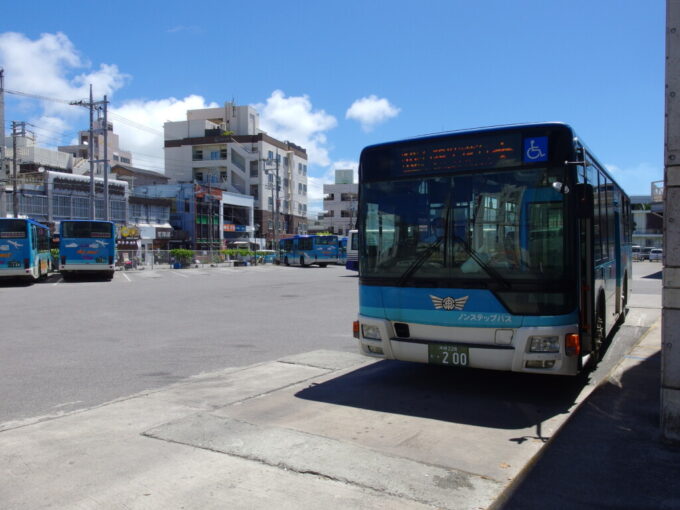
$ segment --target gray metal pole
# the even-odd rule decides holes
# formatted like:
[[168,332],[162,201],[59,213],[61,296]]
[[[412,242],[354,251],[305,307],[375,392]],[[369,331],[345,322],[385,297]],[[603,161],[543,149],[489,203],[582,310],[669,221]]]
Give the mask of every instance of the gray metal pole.
[[669,442],[680,443],[680,230],[678,226],[680,220],[680,72],[680,4],[677,0],[667,0],[666,37],[665,138],[664,227],[663,309],[662,316],[661,383],[661,428],[662,438]]
[[5,141],[4,114],[5,110],[4,101],[4,69],[0,68],[0,180],[5,179]]
[[94,165],[95,156],[94,153],[93,112],[94,106],[93,102],[92,85],[90,85],[89,105],[89,127],[88,148],[90,175],[90,220],[96,220],[95,194]]
[[104,149],[103,156],[104,186],[104,218],[106,221],[110,221],[109,192],[108,185],[109,162],[108,159],[108,136],[107,113],[108,104],[107,97],[105,94],[103,102],[104,114],[103,113],[104,131]]
[[274,226],[274,245],[276,250],[278,246],[278,239],[279,217],[279,154],[277,149],[276,156],[275,184],[274,182],[275,189],[275,202],[274,207],[275,211]]
[[12,121],[12,136],[13,152],[12,156],[13,164],[12,182],[13,188],[13,212],[14,218],[18,218],[18,189],[17,166],[17,148],[16,141],[17,131],[16,133],[17,122]]

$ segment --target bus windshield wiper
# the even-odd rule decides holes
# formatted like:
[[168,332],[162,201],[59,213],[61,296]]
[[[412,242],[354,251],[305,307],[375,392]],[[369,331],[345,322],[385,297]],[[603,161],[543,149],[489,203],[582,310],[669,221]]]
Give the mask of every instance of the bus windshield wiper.
[[398,286],[404,286],[412,274],[415,273],[440,245],[445,237],[440,236],[428,246],[426,248],[410,265],[400,277],[397,283]]
[[458,236],[454,236],[452,241],[460,243],[468,254],[481,269],[494,279],[502,283],[506,288],[510,288],[511,284],[494,268],[484,261],[480,254],[470,246],[468,244],[465,240]]

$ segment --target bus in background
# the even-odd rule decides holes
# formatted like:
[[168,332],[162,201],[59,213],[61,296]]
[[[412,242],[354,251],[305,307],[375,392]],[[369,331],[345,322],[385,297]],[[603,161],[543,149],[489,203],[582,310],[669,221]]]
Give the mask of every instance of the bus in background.
[[330,264],[336,264],[338,259],[339,249],[338,235],[297,235],[279,241],[279,259],[286,265],[299,265],[304,267],[314,264],[323,268]]
[[113,278],[115,271],[116,247],[115,226],[113,222],[107,221],[75,220],[65,220],[60,222],[59,235],[59,269],[65,280],[76,274],[100,275],[109,280]]
[[48,227],[30,219],[0,218],[0,278],[21,278],[30,280],[45,279],[52,268],[52,260],[50,250],[50,232]]
[[359,170],[359,316],[352,329],[364,355],[441,365],[548,374],[573,375],[600,360],[613,327],[625,319],[632,271],[632,221],[628,197],[569,126],[559,123],[517,125],[451,133],[371,146],[362,151]]
[[348,234],[347,250],[346,263],[346,269],[349,270],[358,271],[358,230],[350,230]]
[[338,255],[336,263],[339,265],[345,265],[347,258],[347,253],[348,237],[344,236],[338,238]]

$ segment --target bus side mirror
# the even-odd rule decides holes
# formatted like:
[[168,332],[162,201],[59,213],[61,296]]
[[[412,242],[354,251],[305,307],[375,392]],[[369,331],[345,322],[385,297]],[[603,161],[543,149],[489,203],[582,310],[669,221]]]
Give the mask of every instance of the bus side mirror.
[[593,186],[589,184],[577,184],[573,187],[575,188],[576,210],[578,217],[588,217],[592,216],[594,203],[593,196]]

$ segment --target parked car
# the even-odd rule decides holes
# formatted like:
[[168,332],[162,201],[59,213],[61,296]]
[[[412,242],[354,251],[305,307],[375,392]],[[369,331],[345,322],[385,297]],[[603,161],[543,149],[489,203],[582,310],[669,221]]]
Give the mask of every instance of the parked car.
[[649,260],[652,261],[657,261],[661,262],[663,257],[663,250],[659,248],[655,248],[650,251],[649,256]]
[[649,260],[649,256],[652,249],[655,249],[652,247],[645,247],[644,249],[643,247],[639,255],[639,260]]

